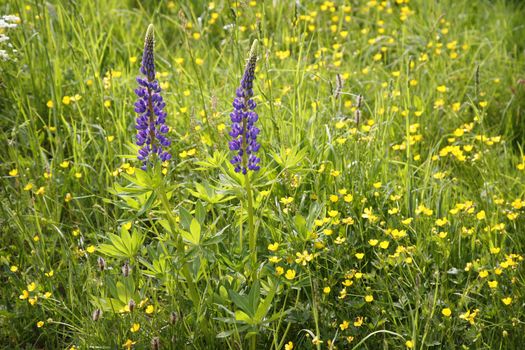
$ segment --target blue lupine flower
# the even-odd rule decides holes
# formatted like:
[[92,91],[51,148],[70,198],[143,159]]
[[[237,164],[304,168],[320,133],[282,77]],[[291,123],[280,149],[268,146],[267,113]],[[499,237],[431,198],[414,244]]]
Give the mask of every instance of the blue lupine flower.
[[140,71],[146,78],[138,77],[136,79],[139,85],[135,92],[138,98],[135,104],[135,112],[139,115],[136,119],[136,127],[137,131],[136,140],[136,144],[141,147],[138,153],[138,159],[143,161],[142,169],[146,169],[149,162],[152,162],[154,153],[163,161],[171,160],[171,155],[166,149],[171,145],[171,141],[164,135],[170,130],[165,123],[167,114],[164,112],[165,104],[161,95],[160,96],[161,89],[159,84],[155,77],[154,46],[154,38],[153,25],[150,24],[147,30],[145,41],[142,63]]
[[260,130],[254,125],[258,118],[258,114],[254,111],[256,104],[253,99],[253,85],[254,75],[257,58],[257,40],[255,40],[252,46],[247,64],[239,87],[236,91],[236,97],[233,102],[234,109],[230,115],[232,123],[229,135],[233,138],[229,143],[229,147],[231,151],[236,151],[235,156],[231,159],[231,163],[235,166],[235,171],[246,174],[248,170],[256,171],[260,169],[259,164],[260,160],[255,153],[259,150],[260,145],[257,141],[257,136]]

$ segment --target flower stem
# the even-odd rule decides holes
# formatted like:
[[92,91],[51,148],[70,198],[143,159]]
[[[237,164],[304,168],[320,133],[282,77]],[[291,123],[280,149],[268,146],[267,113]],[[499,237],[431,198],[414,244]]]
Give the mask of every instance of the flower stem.
[[247,199],[248,224],[249,238],[249,249],[251,256],[253,266],[255,267],[257,261],[256,236],[254,225],[254,220],[253,199],[252,192],[249,174],[247,173],[245,176],[245,184]]
[[[180,235],[176,235],[176,244],[177,252],[183,263],[181,274],[185,277],[187,290],[191,300],[194,304],[195,308],[199,308],[200,299],[199,294],[194,282],[192,280],[190,271],[187,264],[184,261],[184,244],[182,238]],[[176,233],[176,223],[171,211],[169,201],[167,197],[163,182],[162,180],[160,184],[156,189],[157,194],[160,198],[162,205],[167,217],[171,232],[174,236]]]

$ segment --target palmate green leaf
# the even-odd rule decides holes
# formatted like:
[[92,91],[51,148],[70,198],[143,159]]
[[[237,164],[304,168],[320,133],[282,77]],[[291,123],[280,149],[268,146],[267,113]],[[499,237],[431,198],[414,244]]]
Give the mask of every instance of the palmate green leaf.
[[211,245],[216,244],[222,241],[226,238],[227,238],[227,235],[223,234],[223,233],[226,229],[230,227],[230,225],[226,225],[226,226],[212,236],[206,238],[201,244],[202,245]]
[[[264,318],[266,318],[269,311],[271,309],[273,300],[276,294],[277,286],[273,286],[273,287],[265,298],[261,303],[260,294],[260,285],[259,281],[255,281],[250,290],[249,295],[241,295],[231,290],[228,291],[231,301],[241,310],[235,310],[235,321],[242,322],[253,326],[262,324],[264,322],[270,322]],[[282,313],[277,313],[279,314],[272,315],[271,319],[274,320],[278,318]]]
[[228,289],[228,294],[231,300],[234,304],[234,305],[242,310],[247,313],[253,315],[254,313],[252,309],[251,311],[250,302],[248,296],[244,295],[241,295],[230,289],[229,291]]
[[190,231],[193,238],[192,242],[193,241],[197,246],[199,244],[200,240],[201,230],[201,226],[197,219],[193,219],[190,226]]
[[110,193],[119,196],[132,196],[145,193],[150,191],[152,190],[148,188],[136,187],[127,187],[123,186],[118,183],[113,184],[113,188],[109,188],[108,191]]
[[135,288],[135,284],[132,278],[124,278],[126,279],[120,280],[115,283],[112,281],[108,281],[108,286],[109,292],[113,300],[118,300],[121,305],[127,305],[130,299],[134,299],[136,301],[140,299],[139,295],[136,292]]
[[[146,211],[143,208],[150,197],[153,191],[149,189],[128,187],[122,187],[121,185],[115,184],[115,187],[121,189],[119,190],[109,189],[108,191],[122,199],[126,204],[130,208],[138,211],[141,210]],[[125,207],[118,202],[114,204],[120,207]]]
[[125,307],[125,305],[129,302],[123,302],[116,298],[112,298],[109,297],[105,298],[94,298],[93,303],[94,304],[98,306],[103,312],[107,312],[109,313],[113,312],[117,313]]
[[[110,240],[111,244],[112,247],[119,252],[122,257],[127,257],[129,252],[126,246],[122,241],[121,237],[120,237],[115,234],[109,232],[108,236]],[[102,251],[106,244],[102,244],[100,250]]]
[[132,249],[133,252],[138,253],[144,241],[145,237],[143,234],[141,234],[138,230],[134,229],[131,237]]
[[124,172],[120,175],[131,183],[135,185],[139,188],[147,189],[148,190],[152,190],[155,188],[155,184],[153,178],[146,172],[141,169],[136,168],[135,171],[134,176],[129,175]]
[[154,191],[153,191],[146,193],[147,199],[137,213],[137,216],[140,216],[154,207],[156,207],[155,203],[156,197],[157,199],[156,192]]
[[184,239],[193,245],[197,246],[200,244],[201,234],[201,226],[199,222],[194,218],[193,218],[190,225],[190,229],[189,233],[188,231],[181,230],[181,234]]
[[[141,201],[129,196],[124,196],[120,197],[122,198],[129,208],[136,210],[140,210],[141,205]],[[138,196],[136,197],[138,198],[145,195],[146,194],[142,194]]]
[[137,255],[141,247],[144,240],[145,236],[140,233],[134,228],[132,235],[130,235],[129,231],[123,227],[121,229],[121,236],[111,233],[108,234],[110,244],[100,244],[98,249],[102,254],[116,258],[126,258],[130,259]]
[[217,204],[226,202],[237,197],[234,196],[228,196],[225,194],[219,193],[206,182],[203,184],[198,183],[195,185],[196,189],[195,191],[190,189],[189,192],[195,197],[208,203],[213,204]]
[[302,166],[301,162],[303,161],[306,156],[307,152],[308,151],[306,147],[299,150],[297,146],[290,149],[282,148],[279,153],[272,151],[270,151],[271,156],[275,161],[278,164],[283,168],[292,170],[298,168]]
[[212,156],[208,156],[207,158],[203,160],[197,161],[193,164],[197,165],[196,171],[197,170],[204,170],[217,169],[221,167],[222,165],[226,160],[228,156],[228,153],[224,151],[222,152],[218,150],[215,150]]
[[109,256],[116,258],[126,258],[126,252],[120,250],[113,245],[109,244],[100,244],[98,248],[98,251],[103,254]]

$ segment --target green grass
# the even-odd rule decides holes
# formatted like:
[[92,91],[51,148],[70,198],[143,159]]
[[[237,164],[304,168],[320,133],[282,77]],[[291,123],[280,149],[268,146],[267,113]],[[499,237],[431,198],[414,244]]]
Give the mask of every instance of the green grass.
[[[227,349],[283,349],[291,341],[295,349],[457,349],[521,349],[524,337],[525,171],[524,5],[517,1],[384,1],[351,1],[351,8],[320,1],[248,1],[180,2],[98,1],[8,1],[0,6],[0,14],[16,14],[22,19],[16,28],[3,29],[16,51],[8,61],[0,61],[0,284],[0,345],[6,349],[126,348],[128,340],[136,349],[150,349],[152,340],[158,338],[162,348]],[[157,70],[167,107],[173,158],[162,176],[160,165],[143,173],[136,158],[133,102],[147,24],[155,24]],[[253,39],[260,41],[255,85],[262,170],[250,174],[258,261],[250,260],[246,178],[233,172],[227,143],[231,105]],[[127,263],[131,270],[126,277],[122,270]],[[92,313],[103,310],[96,322]]]

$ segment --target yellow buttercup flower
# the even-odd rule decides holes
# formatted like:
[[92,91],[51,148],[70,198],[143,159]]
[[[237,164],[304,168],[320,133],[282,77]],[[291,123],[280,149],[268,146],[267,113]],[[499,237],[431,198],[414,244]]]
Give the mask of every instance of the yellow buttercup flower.
[[285,278],[289,280],[293,280],[294,279],[296,275],[296,271],[291,269],[289,269],[286,271]]
[[268,245],[268,250],[272,251],[273,252],[277,251],[279,247],[279,244],[277,243],[273,243]]
[[390,241],[382,241],[381,243],[380,241],[379,247],[382,249],[386,249],[388,248],[390,243],[388,242]]
[[479,270],[478,276],[481,278],[486,278],[488,275],[489,274],[487,270],[481,270],[480,272]]
[[155,310],[154,306],[150,304],[150,305],[147,306],[145,312],[145,313],[149,315],[153,314]]
[[484,210],[479,211],[476,215],[476,217],[478,220],[482,220],[486,218],[486,214]]
[[295,260],[296,263],[301,265],[306,266],[308,262],[310,262],[313,258],[314,257],[313,254],[308,253],[308,251],[304,250],[302,253],[298,252],[296,254],[297,258]]
[[122,345],[124,349],[130,350],[136,342],[131,341],[133,340],[127,339],[125,343]]
[[452,313],[451,309],[449,308],[443,308],[441,312],[443,316],[448,317],[450,317]]
[[280,199],[280,203],[286,205],[291,204],[294,200],[294,198],[292,197],[283,197]]
[[509,305],[512,303],[512,298],[510,297],[506,297],[502,299],[501,299],[504,305],[508,306]]

